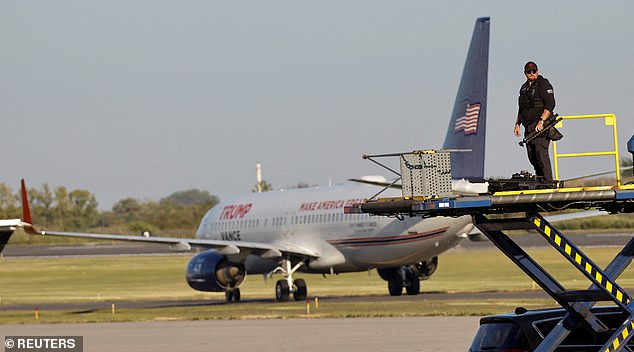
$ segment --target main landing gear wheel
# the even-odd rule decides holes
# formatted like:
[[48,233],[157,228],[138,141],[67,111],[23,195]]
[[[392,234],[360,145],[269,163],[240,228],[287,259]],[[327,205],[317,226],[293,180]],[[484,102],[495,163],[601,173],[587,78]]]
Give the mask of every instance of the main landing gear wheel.
[[277,280],[275,293],[276,297],[277,302],[285,302],[289,300],[289,297],[290,291],[288,283],[285,279]]
[[301,301],[306,300],[307,296],[307,287],[304,279],[297,279],[294,281],[294,285],[295,291],[294,289],[293,296],[295,301]]
[[225,291],[225,295],[227,303],[228,302],[239,302],[240,300],[240,289],[238,288],[234,288],[236,289]]
[[418,278],[415,274],[412,273],[407,275],[407,279],[408,283],[406,287],[406,291],[407,295],[418,295],[420,291],[420,282]]
[[388,281],[388,289],[390,296],[400,296],[402,295],[403,287],[403,281],[401,277],[397,275],[390,277]]

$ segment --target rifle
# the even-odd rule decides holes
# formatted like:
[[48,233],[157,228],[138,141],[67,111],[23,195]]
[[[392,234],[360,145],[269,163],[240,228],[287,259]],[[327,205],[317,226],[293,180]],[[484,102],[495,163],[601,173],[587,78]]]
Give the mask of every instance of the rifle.
[[558,114],[554,114],[547,118],[542,130],[538,131],[534,131],[529,134],[521,141],[520,140],[519,144],[522,148],[526,143],[531,141],[538,137],[539,137],[547,133],[552,129],[554,129],[555,134],[559,138],[549,138],[552,140],[560,140],[563,136],[554,126],[564,118],[559,116]]

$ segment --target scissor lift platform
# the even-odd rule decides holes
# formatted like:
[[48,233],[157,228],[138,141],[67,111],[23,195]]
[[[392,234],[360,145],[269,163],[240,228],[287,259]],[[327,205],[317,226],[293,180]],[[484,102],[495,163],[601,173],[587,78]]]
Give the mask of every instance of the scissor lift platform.
[[[599,335],[611,332],[590,309],[599,301],[612,301],[622,310],[623,322],[612,334],[600,351],[611,352],[631,349],[626,344],[634,334],[634,299],[615,281],[634,259],[634,236],[604,270],[598,266],[563,234],[545,220],[539,213],[571,209],[599,209],[611,214],[634,213],[634,185],[621,185],[619,175],[615,117],[610,115],[567,116],[572,119],[605,116],[606,125],[614,127],[614,151],[606,153],[592,153],[570,154],[564,156],[614,155],[616,164],[617,185],[613,186],[519,190],[471,195],[422,195],[411,196],[403,191],[403,197],[373,199],[345,207],[344,212],[348,214],[364,213],[385,216],[403,217],[471,216],[476,227],[515,264],[568,312],[534,351],[555,351],[571,330],[579,324],[585,324]],[[557,281],[514,241],[506,233],[511,230],[532,230],[539,234],[591,282],[587,290],[568,290]],[[423,159],[421,167],[401,167],[401,175],[395,172],[404,183],[417,179],[424,179],[428,175],[418,176],[413,173],[436,167]],[[363,156],[384,167],[371,157],[396,156],[404,160],[404,153]],[[409,153],[419,157],[423,154],[451,151],[438,151],[428,150]],[[628,143],[628,150],[634,154],[634,136]],[[493,214],[505,214],[511,217],[497,218]],[[555,166],[558,159],[555,151]]]
[[[634,236],[605,269],[599,267],[567,238],[541,216],[538,212],[564,209],[587,208],[598,208],[613,214],[634,212],[634,185],[617,187],[598,187],[574,189],[559,189],[501,192],[490,195],[448,197],[435,199],[386,198],[353,205],[345,208],[345,213],[366,213],[378,215],[403,217],[408,216],[419,216],[423,217],[471,215],[476,227],[513,262],[568,312],[535,351],[554,351],[577,324],[584,323],[597,333],[605,333],[607,329],[600,319],[593,315],[590,309],[598,301],[612,301],[623,310],[625,318],[620,328],[613,332],[612,337],[599,351],[619,351],[625,348],[634,331],[634,304],[630,295],[622,288],[615,281],[631,262],[634,257]],[[565,258],[591,282],[587,290],[567,290],[506,234],[510,230],[534,230],[542,236]],[[491,214],[518,214],[513,218],[492,219]]]
[[467,196],[433,197],[415,197],[381,198],[376,200],[355,204],[345,208],[345,213],[364,213],[387,216],[423,216],[421,217],[470,215],[475,212],[488,214],[497,213],[508,213],[528,211],[534,211],[547,212],[568,209],[582,209],[597,208],[612,213],[624,213],[634,212],[634,185],[617,186],[550,189],[498,192],[491,195],[486,194]]

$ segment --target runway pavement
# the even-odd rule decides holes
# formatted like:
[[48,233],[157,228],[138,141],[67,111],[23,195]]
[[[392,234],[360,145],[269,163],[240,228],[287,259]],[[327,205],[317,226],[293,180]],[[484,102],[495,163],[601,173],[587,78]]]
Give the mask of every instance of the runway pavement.
[[51,336],[62,335],[83,336],[84,351],[98,352],[103,351],[146,351],[151,352],[174,351],[202,352],[217,351],[247,351],[270,352],[291,351],[348,352],[387,351],[466,351],[478,326],[479,317],[410,317],[402,318],[311,319],[210,321],[115,323],[37,325],[0,325],[3,336]]
[[[479,317],[409,317],[403,318],[308,319],[212,321],[113,323],[34,325],[0,325],[0,336],[35,335],[72,335],[84,337],[84,351],[231,351],[326,351],[466,351],[477,328]],[[151,255],[163,255],[170,252],[165,246],[147,246],[132,244],[110,244],[106,245],[38,246],[6,246],[4,255],[8,257],[52,256]],[[580,246],[624,245],[631,236],[626,234],[593,234],[580,236],[574,240]],[[155,301],[151,302],[118,302],[119,307],[138,308],[172,306],[187,306],[225,304],[224,302],[194,301]],[[469,297],[491,298],[546,297],[542,291],[504,293],[500,292],[470,293]],[[430,300],[459,299],[456,294],[425,292],[420,295],[399,297],[400,300]],[[513,238],[524,246],[542,246],[547,245],[538,234],[527,234]],[[390,297],[384,296],[366,296],[362,297],[331,297],[326,299],[336,301],[365,300],[379,303]],[[71,307],[67,305],[46,307],[46,309],[104,309],[87,303]],[[463,241],[460,246],[467,249],[488,248],[492,243]],[[12,310],[20,307],[2,306],[1,310]]]
[[[133,255],[162,255],[166,254],[183,255],[194,255],[190,253],[181,253],[170,251],[167,245],[157,244],[145,244],[121,242],[106,242],[102,241],[84,245],[64,245],[48,246],[32,245],[24,246],[8,244],[1,255],[8,257],[50,257],[107,255],[108,256]],[[626,233],[605,233],[603,234],[578,234],[568,235],[578,247],[591,246],[624,246],[633,235]],[[537,233],[511,235],[513,240],[523,247],[543,247],[548,246],[547,242]],[[494,248],[493,244],[488,241],[476,242],[465,240],[457,244],[462,249]]]
[[[182,255],[191,256],[193,253],[175,253],[170,251],[166,245],[126,243],[112,243],[106,244],[97,243],[88,245],[38,246],[7,246],[3,254],[8,258],[88,256],[170,255]],[[211,301],[201,300],[194,300],[190,301],[127,301],[118,302],[117,305],[122,308],[147,308],[193,306],[203,306],[225,304],[224,300]],[[581,234],[575,235],[575,242],[580,246],[601,246],[610,245],[623,246],[632,235],[626,234]],[[543,298],[549,297],[541,291],[528,291],[524,292],[497,292],[469,293],[467,298],[494,299]],[[50,310],[95,310],[107,308],[106,303],[93,303],[57,304],[41,304],[39,308]],[[436,292],[424,292],[420,295],[398,297],[399,300],[436,300],[459,299],[460,294],[452,294]],[[532,247],[547,246],[545,240],[536,233],[515,235],[513,239],[524,247]],[[391,297],[381,295],[379,296],[349,296],[321,298],[335,302],[356,301],[383,302]],[[474,249],[492,248],[493,244],[487,241],[481,242],[474,242],[466,240],[460,243],[460,247],[467,250]],[[14,305],[0,305],[0,311],[32,309],[32,306]]]
[[[467,299],[478,300],[489,300],[493,299],[506,300],[519,300],[546,298],[550,297],[543,291],[523,291],[501,292],[496,291],[486,292],[453,293],[441,292],[423,292],[418,295],[406,295],[395,297],[384,295],[340,296],[331,296],[319,297],[320,302],[342,303],[351,302],[357,303],[362,302],[379,303],[393,301],[405,302],[424,301],[463,300]],[[204,307],[234,304],[223,299],[209,300],[202,299],[198,300],[168,300],[134,301],[117,301],[116,304],[119,309],[142,309],[176,307]],[[102,302],[58,303],[41,303],[36,306],[41,310],[60,310],[85,311],[107,310],[111,308],[112,301]],[[34,309],[34,304],[1,304],[0,311],[30,311]],[[258,302],[276,304],[274,297],[269,299],[244,299],[240,303]]]

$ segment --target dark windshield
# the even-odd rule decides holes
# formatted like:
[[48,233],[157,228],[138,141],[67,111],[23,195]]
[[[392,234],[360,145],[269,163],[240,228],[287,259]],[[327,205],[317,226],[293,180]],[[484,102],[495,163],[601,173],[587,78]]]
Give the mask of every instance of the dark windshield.
[[528,343],[520,330],[519,326],[513,323],[490,323],[481,325],[475,337],[469,350],[470,352],[508,350],[509,351],[528,351]]

